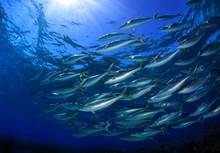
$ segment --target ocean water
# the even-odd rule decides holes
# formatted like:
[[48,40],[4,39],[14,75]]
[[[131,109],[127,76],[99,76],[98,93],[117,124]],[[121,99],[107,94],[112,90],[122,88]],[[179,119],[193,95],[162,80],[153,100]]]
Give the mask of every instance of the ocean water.
[[220,152],[220,114],[219,90],[220,84],[220,61],[220,0],[214,0],[118,0],[0,0],[0,123],[0,153],[49,152],[69,153],[92,152],[102,153],[117,152],[132,152],[154,153],[173,152],[216,153]]

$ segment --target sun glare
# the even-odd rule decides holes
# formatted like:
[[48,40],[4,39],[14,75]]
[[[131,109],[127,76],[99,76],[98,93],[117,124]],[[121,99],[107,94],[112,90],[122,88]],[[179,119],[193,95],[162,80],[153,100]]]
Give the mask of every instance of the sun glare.
[[[45,15],[47,19],[49,22],[66,24],[73,23],[73,20],[74,21],[80,24],[85,23],[89,23],[90,27],[92,26],[90,25],[95,25],[100,26],[99,22],[97,22],[98,20],[101,22],[108,22],[106,21],[108,17],[112,19],[114,15],[118,17],[121,12],[125,12],[127,11],[122,11],[122,5],[117,1],[119,0],[114,0],[114,5],[112,5],[113,0],[41,0],[44,1],[45,7],[44,6],[45,11]],[[118,9],[116,8],[120,8],[120,10]],[[104,17],[101,16],[106,16]]]
[[80,0],[53,0],[53,4],[54,2],[57,6],[65,8],[69,8],[73,6],[78,4]]

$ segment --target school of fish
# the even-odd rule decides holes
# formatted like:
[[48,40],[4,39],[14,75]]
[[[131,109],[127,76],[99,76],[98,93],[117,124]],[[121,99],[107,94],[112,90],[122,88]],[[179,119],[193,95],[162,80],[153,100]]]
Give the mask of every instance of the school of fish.
[[[58,59],[59,65],[51,68],[37,67],[30,80],[36,82],[40,85],[38,96],[44,96],[43,101],[42,110],[48,117],[65,126],[67,129],[72,130],[72,135],[76,137],[95,136],[117,136],[126,141],[141,141],[151,139],[158,135],[163,134],[172,129],[180,129],[188,127],[220,114],[219,92],[220,82],[220,14],[210,17],[198,23],[193,20],[196,14],[190,13],[186,19],[182,14],[170,15],[161,15],[157,14],[153,17],[135,18],[123,23],[115,31],[99,37],[95,42],[97,45],[88,47],[79,44],[66,35],[57,40],[57,47],[67,44],[76,49],[82,52],[79,54],[66,56]],[[161,22],[178,19],[178,21],[159,30],[166,36],[161,37],[159,41],[143,36],[136,36],[133,31],[150,22]],[[191,9],[198,9],[204,0],[190,0],[186,5]]]

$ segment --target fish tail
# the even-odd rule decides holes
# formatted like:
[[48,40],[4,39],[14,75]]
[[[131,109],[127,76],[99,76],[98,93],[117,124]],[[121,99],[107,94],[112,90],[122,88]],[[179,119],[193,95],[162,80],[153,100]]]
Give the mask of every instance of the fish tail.
[[124,97],[126,93],[128,88],[126,88],[122,91],[121,96]]
[[157,18],[159,14],[160,13],[156,13],[153,18],[154,20],[157,19]]
[[166,113],[168,112],[164,109],[166,108],[160,108],[160,112],[165,113]]
[[114,65],[114,63],[112,63],[109,67],[107,71],[107,72],[111,72],[112,69]]
[[170,134],[168,132],[168,128],[167,127],[164,127],[160,128],[160,130],[163,135]]
[[202,123],[200,122],[204,121],[204,118],[205,117],[201,116],[198,118],[198,122]]

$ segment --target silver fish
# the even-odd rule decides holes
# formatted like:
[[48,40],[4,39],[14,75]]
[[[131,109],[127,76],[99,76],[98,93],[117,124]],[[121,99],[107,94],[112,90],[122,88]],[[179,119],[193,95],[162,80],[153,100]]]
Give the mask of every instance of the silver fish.
[[206,118],[210,118],[216,116],[220,114],[220,106],[218,106],[218,107],[214,109],[210,112],[205,114],[204,116],[203,114],[203,118],[208,119]]
[[125,89],[121,95],[111,98],[109,98],[99,99],[92,102],[86,104],[79,109],[81,111],[85,112],[89,112],[96,113],[94,112],[102,110],[110,106],[119,100],[123,98],[126,91]]
[[177,125],[172,126],[172,128],[177,129],[184,128],[192,125],[193,124],[197,123],[199,121],[186,121],[188,122],[184,122]]
[[180,50],[176,51],[170,55],[163,59],[161,59],[158,61],[153,62],[145,66],[144,68],[154,68],[162,66],[166,64],[172,60],[179,52],[179,51]]
[[173,15],[163,15],[159,16],[157,13],[154,17],[154,20],[164,21],[173,19],[181,16],[181,14]]
[[78,62],[83,60],[89,56],[90,55],[86,55],[82,54],[83,55],[74,55],[64,59],[63,62],[63,64],[68,65],[72,65],[77,63]]
[[67,86],[63,86],[56,88],[58,89],[53,90],[51,94],[54,95],[64,95],[74,93],[78,88],[74,86],[70,85],[65,85]]
[[64,73],[62,73],[55,77],[54,80],[55,81],[67,81],[75,78],[80,76],[80,73],[68,72]]
[[150,82],[151,84],[153,80],[152,79],[142,78],[143,79],[138,79],[133,81],[129,83],[126,87],[131,88],[136,88],[143,87],[150,84]]
[[142,120],[151,119],[156,115],[162,111],[159,110],[157,111],[142,111],[144,112],[140,111],[142,112],[136,112],[138,113],[131,115],[133,116],[128,117],[127,121],[128,120],[132,120],[135,121]]
[[148,101],[149,103],[153,103],[160,102],[169,98],[176,92],[182,88],[190,77],[188,75],[187,77],[183,79],[179,82],[170,87],[166,88],[162,90],[154,96],[149,99]]
[[121,82],[131,77],[136,73],[142,69],[141,67],[134,69],[130,71],[124,73],[117,76],[115,76],[106,81],[105,84],[113,84]]
[[182,41],[178,47],[178,49],[185,49],[190,48],[194,46],[199,43],[202,38],[203,38],[205,34],[201,34],[198,36],[196,36],[183,42]]
[[131,93],[133,94],[127,96],[124,98],[122,99],[125,100],[134,100],[139,98],[143,96],[152,90],[152,88],[153,88],[157,85],[149,85],[144,88],[137,89],[133,92],[135,93]]
[[133,28],[143,24],[153,19],[151,18],[137,18],[139,19],[135,19],[127,21],[126,23],[120,26],[120,30],[124,30]]
[[103,41],[111,39],[119,38],[123,37],[127,37],[130,35],[126,33],[122,33],[114,32],[115,33],[110,33],[102,36],[97,39],[97,41]]
[[86,88],[93,86],[103,79],[104,79],[104,76],[105,78],[108,74],[108,72],[105,73],[101,75],[98,75],[92,76],[82,81],[81,86],[81,87]]
[[188,84],[182,89],[177,93],[180,94],[187,94],[193,92],[202,87],[209,77],[210,76],[206,77],[194,80],[194,81],[189,84]]
[[182,29],[188,25],[190,23],[188,22],[184,23],[176,23],[172,24],[169,26],[164,27],[160,30],[163,32],[176,32]]
[[112,42],[108,44],[102,46],[96,49],[97,54],[98,53],[107,52],[119,49],[119,48],[127,46],[132,43],[136,41],[136,39],[123,39],[125,40],[120,40]]
[[214,42],[210,44],[203,48],[200,52],[200,56],[205,57],[213,55],[218,52],[220,51],[220,43],[218,42]]
[[161,126],[165,124],[170,124],[170,123],[181,115],[180,112],[173,112],[169,114],[166,114],[162,116],[158,119],[151,125],[149,126],[152,127],[156,127]]
[[201,115],[207,112],[215,102],[217,99],[214,100],[210,103],[205,102],[203,103],[198,107],[197,107],[196,111],[191,114],[190,113],[190,117],[193,117]]

